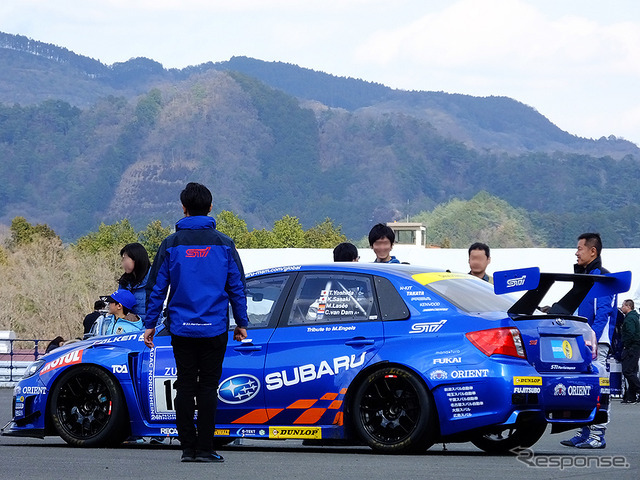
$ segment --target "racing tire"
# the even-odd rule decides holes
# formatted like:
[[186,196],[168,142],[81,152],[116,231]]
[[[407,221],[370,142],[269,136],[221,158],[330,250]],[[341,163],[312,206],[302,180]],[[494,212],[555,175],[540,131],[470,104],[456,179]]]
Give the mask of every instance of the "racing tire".
[[116,381],[103,369],[89,364],[66,370],[60,377],[51,392],[49,411],[52,423],[59,436],[70,445],[80,447],[97,447],[118,445],[128,437],[126,406],[123,395]]
[[470,441],[478,448],[488,453],[495,454],[505,454],[516,448],[528,448],[534,445],[542,436],[546,428],[546,423],[532,422],[520,424],[475,437]]
[[383,453],[416,453],[425,451],[433,444],[435,437],[435,411],[431,397],[423,383],[411,372],[399,367],[388,367],[373,372],[364,380],[355,393],[353,407],[353,419],[354,427],[361,439],[375,451]]

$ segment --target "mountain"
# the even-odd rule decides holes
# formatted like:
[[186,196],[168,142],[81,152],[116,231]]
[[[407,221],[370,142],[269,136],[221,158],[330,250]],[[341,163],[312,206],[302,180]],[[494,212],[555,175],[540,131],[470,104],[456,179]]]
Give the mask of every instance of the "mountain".
[[0,222],[6,223],[19,214],[32,222],[46,223],[68,241],[97,228],[97,224],[128,218],[139,228],[155,218],[171,223],[181,215],[177,197],[186,182],[195,180],[207,184],[214,193],[214,211],[231,210],[247,221],[250,228],[268,228],[285,214],[298,216],[306,228],[330,216],[353,238],[361,238],[375,222],[406,218],[455,198],[470,198],[482,189],[530,212],[536,227],[546,232],[549,246],[573,246],[576,230],[605,230],[618,246],[636,245],[640,228],[632,219],[638,218],[634,190],[640,152],[635,144],[612,137],[595,140],[579,138],[561,130],[531,107],[506,97],[481,98],[440,92],[408,92],[361,80],[341,78],[288,64],[235,57],[228,61],[168,70],[153,60],[138,58],[108,66],[63,48],[8,34],[0,34],[0,174]]

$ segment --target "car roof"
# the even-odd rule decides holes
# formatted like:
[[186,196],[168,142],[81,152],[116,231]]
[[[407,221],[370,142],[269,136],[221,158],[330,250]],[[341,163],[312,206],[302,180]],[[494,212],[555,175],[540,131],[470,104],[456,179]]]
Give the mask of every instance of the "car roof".
[[247,274],[247,279],[259,275],[305,271],[324,271],[343,272],[360,273],[387,276],[393,276],[410,279],[416,274],[436,272],[443,272],[445,270],[422,266],[403,264],[388,264],[356,262],[337,262],[333,263],[296,265],[268,268]]

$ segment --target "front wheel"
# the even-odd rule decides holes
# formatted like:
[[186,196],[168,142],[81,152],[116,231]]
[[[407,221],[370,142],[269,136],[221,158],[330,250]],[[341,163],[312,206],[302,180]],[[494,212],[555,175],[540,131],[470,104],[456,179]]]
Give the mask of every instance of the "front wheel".
[[434,413],[433,403],[423,383],[412,373],[402,368],[388,367],[370,374],[358,388],[354,397],[353,414],[354,427],[363,441],[376,451],[388,453],[408,453],[426,450],[432,445],[435,437],[434,426]]
[[94,447],[119,444],[127,437],[127,425],[124,399],[117,384],[109,374],[96,366],[85,365],[70,369],[63,373],[51,392],[50,409],[50,417],[55,428],[60,437],[71,445],[82,447]]
[[518,447],[527,448],[535,444],[542,436],[546,428],[546,423],[537,423],[529,422],[522,424],[502,429],[476,437],[470,441],[477,447],[486,452],[495,454],[506,453]]

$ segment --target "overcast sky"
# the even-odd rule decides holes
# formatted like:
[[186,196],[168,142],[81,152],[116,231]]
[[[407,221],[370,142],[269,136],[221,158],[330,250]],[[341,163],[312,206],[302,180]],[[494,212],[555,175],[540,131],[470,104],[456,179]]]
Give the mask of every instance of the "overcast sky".
[[263,60],[287,62],[336,75],[359,78],[402,89],[440,91],[481,96],[508,96],[535,108],[565,131],[591,139],[613,134],[640,144],[640,0],[212,0],[1,0],[0,5],[0,30],[57,45],[110,64],[136,57],[150,57],[170,69],[243,55]]

